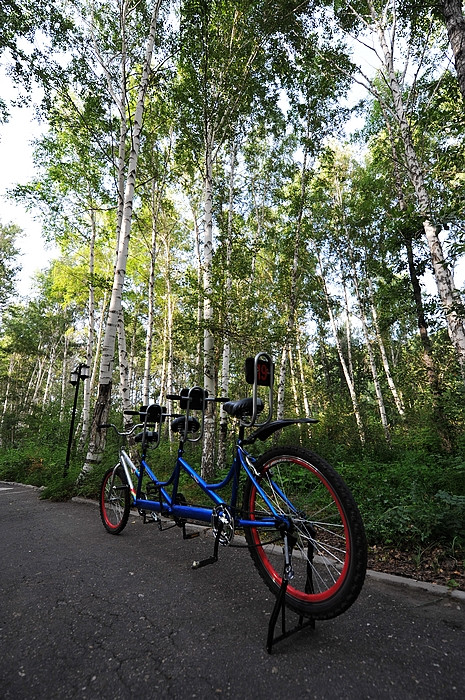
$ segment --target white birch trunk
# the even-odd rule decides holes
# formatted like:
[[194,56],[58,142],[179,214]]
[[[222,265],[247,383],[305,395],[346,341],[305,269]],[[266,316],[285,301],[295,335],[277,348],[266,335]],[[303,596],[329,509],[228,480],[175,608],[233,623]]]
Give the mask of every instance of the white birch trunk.
[[345,278],[343,282],[344,290],[345,313],[346,315],[346,331],[347,353],[348,367],[352,381],[354,380],[353,364],[352,359],[352,335],[350,317],[350,312],[349,308],[347,287]]
[[310,406],[307,395],[306,386],[305,376],[302,357],[301,346],[300,341],[301,340],[297,339],[297,343],[298,363],[299,368],[300,384],[301,388],[304,407],[305,416],[308,417],[310,416]]
[[405,408],[403,402],[402,397],[396,386],[391,373],[388,359],[384,343],[379,326],[377,313],[373,297],[371,280],[368,280],[368,285],[369,287],[371,311],[375,332],[385,374],[391,392],[399,415],[404,416],[405,412]]
[[415,191],[420,215],[423,219],[423,227],[428,244],[436,283],[440,299],[445,312],[450,337],[456,351],[464,380],[465,380],[465,332],[463,319],[457,311],[457,304],[460,300],[460,295],[455,286],[449,267],[446,262],[436,226],[431,220],[431,208],[423,171],[418,158],[413,141],[406,112],[401,88],[394,65],[394,43],[393,39],[388,43],[384,27],[377,15],[376,10],[371,0],[369,0],[369,7],[383,55],[389,88],[393,99],[394,113],[401,135],[409,176]]
[[198,223],[198,215],[191,201],[190,203],[194,229],[194,244],[195,256],[197,264],[197,285],[199,291],[197,309],[197,326],[199,335],[199,339],[197,344],[196,361],[196,367],[203,367],[202,354],[202,344],[200,338],[200,333],[203,317],[203,313],[202,296],[200,292],[203,284],[203,280],[202,263],[200,247],[200,233]]
[[6,413],[8,408],[8,404],[10,389],[11,380],[13,373],[15,362],[15,355],[10,356],[6,390],[5,391],[5,395],[0,423],[0,446],[4,445],[3,444],[2,435],[2,431]]
[[124,320],[124,314],[123,309],[121,309],[118,324],[118,331],[117,335],[118,339],[118,350],[119,370],[120,382],[119,387],[123,413],[123,417],[125,428],[126,428],[132,425],[132,418],[129,416],[124,416],[124,411],[132,409],[130,398],[130,391],[129,368],[128,356]]
[[[204,387],[211,397],[215,395],[214,339],[211,327],[211,323],[213,319],[212,285],[213,233],[212,206],[213,202],[213,166],[212,153],[213,135],[207,124],[206,131],[204,202],[203,294],[204,298],[203,309],[204,331]],[[205,413],[204,424],[204,433],[202,459],[202,474],[204,478],[211,476],[214,470],[214,402],[209,402]]]
[[37,359],[31,373],[27,388],[23,399],[24,403],[25,410],[28,410],[30,402],[32,404],[32,399],[30,397],[34,383],[36,380],[36,375],[38,375],[40,371],[40,359]]
[[[301,230],[305,204],[307,177],[307,166],[308,152],[306,145],[304,150],[301,174],[301,187],[299,207],[297,218],[295,235],[289,299],[287,315],[286,341],[283,346],[282,353],[279,379],[277,401],[277,420],[284,418],[284,409],[286,377],[287,366],[286,357],[291,355],[291,351],[292,343],[295,339],[295,333],[297,310],[297,279],[299,264],[299,256],[301,241]],[[308,144],[309,130],[309,119],[307,119],[307,124],[305,144]]]
[[351,377],[344,355],[338,333],[337,325],[332,308],[330,299],[325,279],[323,275],[323,270],[319,254],[315,251],[319,260],[320,270],[320,277],[325,298],[326,305],[335,342],[338,354],[346,381],[351,399],[354,413],[356,420],[360,442],[364,446],[366,441],[364,428],[354,384]]
[[42,408],[44,408],[47,402],[51,386],[53,374],[54,366],[56,351],[56,346],[54,345],[51,351],[49,361],[46,384],[42,400]]
[[92,391],[96,383],[99,366],[100,352],[102,344],[102,340],[105,323],[105,318],[108,301],[108,294],[105,290],[101,305],[97,336],[95,344],[95,350],[93,360],[91,366],[91,375],[89,383]]
[[143,68],[138,91],[138,97],[133,122],[131,149],[129,160],[125,191],[123,216],[111,298],[105,332],[100,364],[99,391],[86,460],[77,481],[82,481],[95,465],[100,462],[105,442],[104,432],[98,431],[98,424],[106,422],[109,412],[116,336],[122,303],[122,298],[131,229],[134,193],[145,99],[151,73],[151,63],[156,33],[158,16],[161,0],[157,0],[153,9]]
[[291,348],[289,348],[289,356],[288,354],[289,361],[289,371],[294,402],[294,411],[296,416],[300,415],[299,414],[299,406],[298,395],[294,362]]
[[60,411],[59,416],[59,422],[62,423],[64,415],[65,397],[65,393],[68,374],[67,360],[67,356],[69,343],[68,334],[65,333],[64,338],[63,356],[62,360],[61,381]]
[[[31,400],[31,404],[36,404],[37,402],[38,396],[42,383],[44,371],[44,367],[45,361],[39,358],[38,362],[37,373],[37,377],[35,380],[35,384],[34,393]],[[40,347],[39,350],[40,352]]]
[[391,438],[387,415],[375,358],[366,316],[364,309],[364,301],[362,298],[358,281],[358,274],[354,263],[352,254],[349,245],[349,255],[352,267],[353,278],[352,279],[356,295],[365,343],[370,369],[372,376],[375,389],[375,393],[385,438],[389,445],[391,441]]
[[[91,208],[91,237],[89,247],[89,285],[88,308],[88,328],[86,352],[86,363],[90,370],[92,366],[94,350],[95,332],[95,304],[94,283],[95,261],[95,246],[97,230],[95,211]],[[82,450],[86,442],[90,426],[90,416],[92,385],[90,379],[83,382],[83,398],[82,427],[79,442],[79,449]]]
[[277,394],[277,409],[276,416],[277,420],[281,420],[284,418],[285,404],[285,392],[287,368],[288,346],[286,342],[282,348],[280,362],[280,367]]
[[142,399],[144,405],[150,404],[150,387],[153,335],[154,311],[155,263],[156,265],[157,239],[158,213],[158,199],[156,196],[155,182],[152,192],[152,230],[151,245],[149,253],[150,255],[150,266],[148,288],[148,313],[146,334],[145,353]]
[[[159,404],[162,405],[165,403],[165,397],[170,391],[167,384],[167,351],[168,343],[167,336],[168,330],[167,332],[168,325],[166,312],[164,316],[163,329],[163,335],[162,358],[162,365],[160,377],[160,393],[158,399]],[[171,402],[167,404],[170,410],[167,412],[171,412]]]
[[[232,284],[230,268],[231,258],[231,245],[233,230],[234,192],[236,158],[237,152],[237,145],[234,141],[231,148],[229,182],[228,213],[228,221],[225,245],[226,247],[226,268],[225,291],[225,317],[223,321],[224,330],[223,337],[222,367],[221,374],[220,393],[222,397],[227,397],[229,390],[230,362],[230,344],[228,331],[229,321],[230,297]],[[227,437],[228,419],[221,403],[220,408],[220,424],[218,454],[218,468],[223,469],[226,465]]]

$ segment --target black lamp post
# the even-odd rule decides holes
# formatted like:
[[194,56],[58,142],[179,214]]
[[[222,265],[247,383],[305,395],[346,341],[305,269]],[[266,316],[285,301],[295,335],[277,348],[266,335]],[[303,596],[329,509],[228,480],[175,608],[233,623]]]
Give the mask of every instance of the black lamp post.
[[74,401],[71,421],[69,435],[66,459],[63,475],[63,479],[67,476],[69,465],[72,441],[73,437],[77,403],[80,381],[83,381],[89,378],[90,374],[88,365],[80,362],[70,374],[70,382],[75,388]]

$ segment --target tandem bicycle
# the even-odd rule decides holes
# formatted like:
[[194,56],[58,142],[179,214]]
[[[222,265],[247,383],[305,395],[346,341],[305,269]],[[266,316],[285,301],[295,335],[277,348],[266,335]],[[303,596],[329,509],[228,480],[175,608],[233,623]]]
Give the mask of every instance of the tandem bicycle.
[[[266,352],[246,360],[246,380],[252,387],[252,396],[233,401],[225,398],[210,397],[204,388],[194,387],[166,397],[179,403],[181,414],[167,414],[165,409],[156,403],[128,413],[139,416],[140,423],[123,433],[113,424],[101,424],[100,429],[111,428],[124,438],[132,435],[135,443],[140,443],[140,457],[134,462],[124,447],[120,447],[118,463],[104,474],[100,494],[100,512],[103,525],[110,534],[120,534],[126,525],[131,508],[135,507],[145,522],[156,522],[162,531],[168,518],[181,528],[185,540],[199,534],[185,529],[188,522],[210,524],[214,537],[212,555],[191,565],[194,569],[217,563],[219,547],[231,545],[237,532],[242,535],[258,572],[276,598],[268,629],[267,649],[271,654],[272,644],[308,624],[314,626],[315,621],[333,618],[345,612],[357,599],[364,582],[367,559],[367,546],[363,523],[353,496],[342,478],[330,464],[309,449],[299,446],[278,446],[267,450],[258,457],[250,453],[251,446],[292,425],[316,423],[314,418],[297,418],[273,420],[273,362]],[[211,401],[222,403],[225,412],[239,423],[232,463],[223,480],[209,484],[185,458],[185,445],[201,440],[207,404]],[[179,445],[173,470],[167,479],[160,480],[147,455],[149,446],[159,446],[164,422],[170,419],[170,431],[179,435]],[[188,503],[180,488],[180,476],[186,473],[208,500],[209,506]],[[285,614],[286,607],[300,616],[297,627],[286,631]],[[282,616],[282,633],[275,638],[274,629],[280,612]]]

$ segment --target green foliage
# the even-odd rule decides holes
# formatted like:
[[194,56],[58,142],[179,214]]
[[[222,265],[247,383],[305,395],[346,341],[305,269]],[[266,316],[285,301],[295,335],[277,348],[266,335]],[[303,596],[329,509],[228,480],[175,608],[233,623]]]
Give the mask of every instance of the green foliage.
[[17,246],[17,240],[22,232],[18,226],[11,224],[5,225],[0,222],[0,321],[1,319],[1,313],[7,302],[14,293],[15,276],[20,268],[16,260],[19,253]]
[[[214,381],[219,386],[224,348],[230,349],[228,395],[237,399],[250,392],[243,379],[244,358],[264,349],[275,357],[277,374],[283,346],[288,347],[285,415],[304,415],[309,406],[320,422],[309,431],[296,427],[284,431],[278,440],[307,444],[340,468],[356,495],[372,542],[414,547],[437,541],[464,543],[464,382],[439,302],[432,291],[414,296],[415,283],[428,271],[429,261],[414,191],[405,166],[401,134],[389,117],[390,99],[380,74],[373,82],[380,98],[358,108],[366,123],[358,135],[359,150],[341,140],[339,131],[348,113],[339,100],[347,94],[354,68],[338,29],[358,32],[369,6],[362,1],[353,4],[360,17],[339,1],[334,5],[338,26],[333,22],[332,3],[188,1],[181,4],[179,33],[170,23],[171,3],[164,3],[155,44],[155,69],[148,90],[140,147],[130,246],[123,299],[131,401],[138,406],[145,369],[149,275],[154,260],[152,355],[148,371],[152,398],[203,382],[202,339],[206,327],[215,338]],[[0,478],[45,486],[44,496],[57,499],[72,496],[84,456],[77,429],[68,479],[63,472],[73,394],[66,380],[70,366],[86,357],[92,339],[92,363],[98,360],[113,272],[122,184],[117,182],[130,153],[138,72],[143,62],[151,1],[125,5],[124,23],[117,3],[8,3],[0,9],[0,50],[8,48],[24,77],[34,72],[45,87],[49,132],[35,145],[36,177],[13,192],[19,200],[39,208],[45,234],[60,246],[60,257],[39,278],[31,301],[9,304],[14,286],[16,226],[0,226],[0,440]],[[449,263],[460,262],[464,252],[464,167],[463,105],[453,73],[433,71],[442,34],[430,37],[419,3],[401,3],[400,30],[406,42],[409,21],[415,26],[411,51],[419,67],[420,47],[426,61],[413,89],[404,83],[412,141],[425,174],[433,221],[450,226],[442,232]],[[208,325],[202,317],[204,253],[200,245],[204,224],[202,176],[207,145],[213,150],[213,248],[210,299],[213,309]],[[46,28],[54,46],[64,46],[72,31],[75,38],[66,72],[50,61],[50,76],[44,69],[46,55],[20,51],[20,38],[32,41],[38,28]],[[102,462],[77,493],[96,498],[103,471],[114,463],[118,447],[110,434]],[[151,457],[166,474],[174,460],[173,446],[165,439]],[[371,347],[390,433],[381,429],[378,397],[367,348]],[[118,371],[113,372],[112,420],[119,424],[121,405]],[[405,410],[398,409],[382,358],[381,345]],[[76,7],[86,20],[79,34],[65,14]],[[355,416],[354,395],[365,436],[364,448]],[[456,305],[463,317],[463,303],[457,293]],[[98,391],[91,389],[92,407]],[[350,393],[345,366],[353,386]]]
[[416,546],[435,543],[450,546],[454,540],[458,544],[465,547],[465,460],[457,457],[449,457],[418,451],[398,450],[389,461],[381,461],[362,455],[357,462],[347,461],[336,465],[349,484],[360,507],[369,539],[372,544],[384,544],[412,550]]

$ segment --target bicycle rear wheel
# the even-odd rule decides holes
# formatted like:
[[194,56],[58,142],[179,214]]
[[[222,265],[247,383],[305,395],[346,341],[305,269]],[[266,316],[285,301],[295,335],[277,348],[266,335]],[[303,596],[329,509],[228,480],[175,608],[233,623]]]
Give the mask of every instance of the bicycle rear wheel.
[[[288,534],[296,540],[292,553],[293,579],[289,581],[286,593],[286,605],[297,613],[316,619],[330,619],[344,612],[356,599],[363,585],[366,570],[367,548],[363,523],[354,499],[344,481],[328,463],[317,455],[305,449],[292,447],[281,447],[268,451],[254,465],[259,473],[258,483],[278,514],[286,516],[291,524]],[[244,491],[243,514],[245,518],[257,521],[257,527],[251,526],[245,528],[245,535],[252,558],[260,574],[272,592],[276,595],[281,587],[284,568],[283,527],[258,527],[261,519],[270,519],[270,508],[251,479],[247,479]]]
[[129,488],[123,468],[119,465],[116,469],[110,468],[105,474],[102,481],[100,496],[100,515],[104,526],[109,533],[114,534],[118,534],[123,530],[127,523],[130,510],[130,505]]

